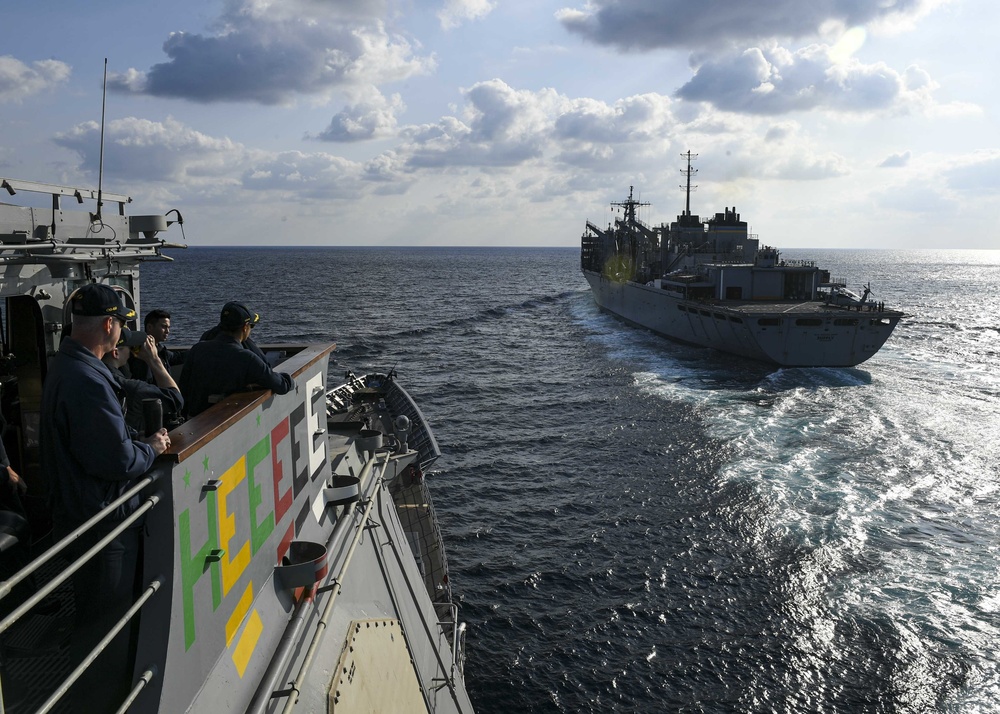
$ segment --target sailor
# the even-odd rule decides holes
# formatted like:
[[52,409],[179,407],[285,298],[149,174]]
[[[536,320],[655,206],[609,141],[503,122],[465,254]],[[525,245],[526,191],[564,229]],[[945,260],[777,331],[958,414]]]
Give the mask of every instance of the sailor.
[[[43,388],[40,428],[40,467],[50,486],[50,500],[55,538],[61,539],[106,507],[152,467],[155,458],[169,447],[170,441],[165,428],[140,441],[129,434],[119,399],[117,384],[101,358],[116,347],[125,323],[135,315],[109,285],[88,284],[76,291],[71,300],[72,328],[51,361]],[[71,663],[75,665],[99,642],[132,602],[140,541],[140,527],[126,528],[72,576],[76,620],[70,648]],[[94,712],[113,711],[122,703],[130,681],[129,652],[130,628],[125,626],[81,677],[76,691],[87,696],[77,705]],[[139,506],[137,497],[115,509],[86,534],[76,539],[65,552],[70,559],[78,558]]]
[[[12,467],[2,438],[0,438],[0,578],[6,579],[14,573],[7,568],[13,563],[19,568],[29,562],[27,544],[28,526],[27,515],[22,500],[27,491],[27,485]],[[7,608],[0,604],[0,613],[8,614]],[[0,428],[0,436],[4,429]]]
[[[27,490],[27,485],[12,467],[2,438],[0,438],[0,508],[11,510],[23,513],[23,508],[20,501],[21,497],[25,495]],[[4,429],[0,426],[0,436]],[[7,505],[12,506],[7,509]]]
[[[153,336],[123,328],[121,336],[116,347],[101,359],[108,367],[125,397],[124,409],[126,424],[137,433],[145,433],[149,430],[144,428],[142,402],[147,399],[159,399],[163,410],[163,423],[176,422],[183,408],[183,399],[178,387],[161,358]],[[151,375],[152,383],[138,379],[129,379],[123,374],[122,367],[131,359],[141,361]]]
[[[220,316],[220,320],[219,324],[203,333],[201,337],[201,341],[211,340],[215,338],[219,333],[223,331],[223,324],[226,320],[227,313],[230,314],[236,313],[240,314],[247,313],[253,315],[251,325],[254,326],[258,323],[260,318],[258,314],[254,313],[250,313],[249,309],[242,303],[236,302],[230,302],[223,306]],[[264,353],[248,335],[242,342],[243,347],[250,350],[266,362],[267,359]]]
[[187,354],[181,374],[180,385],[188,416],[193,417],[230,394],[253,389],[269,389],[280,396],[294,389],[294,381],[290,375],[273,371],[267,361],[258,352],[244,346],[260,317],[241,303],[229,302],[222,310],[218,332],[213,338],[196,343]]
[[[172,366],[182,364],[185,353],[169,350],[165,344],[171,330],[171,316],[168,311],[161,309],[154,309],[147,314],[143,323],[144,333],[154,338],[158,355],[168,371]],[[144,380],[151,383],[155,383],[153,376],[144,361],[135,357],[128,361],[127,367],[121,370],[125,376]]]

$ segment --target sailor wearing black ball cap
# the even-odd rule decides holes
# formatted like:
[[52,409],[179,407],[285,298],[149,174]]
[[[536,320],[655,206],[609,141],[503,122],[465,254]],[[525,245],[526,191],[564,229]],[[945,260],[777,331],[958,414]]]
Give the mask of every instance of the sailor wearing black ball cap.
[[[248,320],[252,329],[260,320],[259,314],[250,311],[245,304],[238,302],[227,302],[221,310],[219,324],[203,333],[200,340],[213,340],[223,329],[225,324],[233,325],[242,324]],[[253,352],[266,362],[267,358],[249,335],[240,344]]]
[[262,354],[244,346],[260,317],[241,303],[229,302],[222,310],[217,334],[212,338],[196,343],[186,357],[180,379],[180,386],[188,416],[193,417],[230,394],[255,389],[270,389],[276,394],[285,394],[295,386],[291,375],[274,372]]
[[41,467],[51,481],[53,517],[74,527],[89,518],[109,499],[109,491],[125,491],[127,482],[149,470],[156,456],[168,447],[169,439],[165,430],[142,441],[134,440],[129,436],[120,404],[115,380],[101,359],[117,346],[126,322],[135,317],[135,311],[124,305],[118,292],[104,284],[86,284],[71,297],[72,326],[70,335],[63,340],[49,367],[44,386],[41,415]]
[[[142,440],[134,439],[125,423],[116,382],[101,358],[116,347],[126,322],[136,314],[122,302],[120,294],[108,285],[87,284],[71,296],[72,327],[50,364],[44,383],[40,419],[40,467],[50,486],[50,501],[55,538],[62,538],[120,496],[153,465],[154,459],[171,444],[165,428]],[[77,617],[70,646],[71,664],[76,665],[121,616],[132,600],[141,529],[137,526],[125,529],[72,576]],[[123,700],[128,684],[127,666],[130,628],[125,626],[78,682],[79,691],[86,693],[88,711],[110,711]],[[138,498],[118,507],[94,529],[74,541],[66,555],[75,559],[136,509]]]

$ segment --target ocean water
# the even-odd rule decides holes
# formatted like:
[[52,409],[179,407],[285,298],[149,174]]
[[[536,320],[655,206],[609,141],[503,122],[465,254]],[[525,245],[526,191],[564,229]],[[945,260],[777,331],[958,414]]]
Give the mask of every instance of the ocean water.
[[876,298],[909,313],[877,356],[854,369],[778,369],[667,341],[599,313],[582,278],[576,249],[192,249],[144,267],[142,309],[171,309],[176,343],[192,341],[213,324],[224,301],[241,298],[263,315],[258,338],[338,342],[330,374],[394,367],[434,427],[444,453],[429,478],[450,557],[452,586],[469,627],[465,677],[478,712],[992,712],[1000,698],[1000,251],[783,251],[786,258],[813,258],[857,289],[870,280]]

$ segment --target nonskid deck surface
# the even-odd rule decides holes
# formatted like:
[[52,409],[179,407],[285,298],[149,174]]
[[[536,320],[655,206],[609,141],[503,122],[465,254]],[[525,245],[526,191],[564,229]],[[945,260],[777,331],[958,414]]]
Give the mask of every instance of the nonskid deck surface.
[[[75,611],[71,585],[67,582],[58,588],[45,600],[0,638],[0,666],[3,676],[4,711],[10,714],[35,711],[40,708],[52,690],[52,683],[63,681],[70,672],[69,647]],[[54,578],[66,563],[55,558],[38,570],[35,577],[45,582]],[[58,714],[72,711],[71,702],[64,696],[51,711]]]

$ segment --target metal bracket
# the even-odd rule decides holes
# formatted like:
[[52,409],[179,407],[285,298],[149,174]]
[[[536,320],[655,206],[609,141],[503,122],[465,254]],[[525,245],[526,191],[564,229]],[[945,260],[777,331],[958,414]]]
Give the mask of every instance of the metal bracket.
[[317,588],[316,593],[319,594],[328,592],[333,590],[336,588],[342,588],[341,584],[337,578],[335,578],[328,584]]

